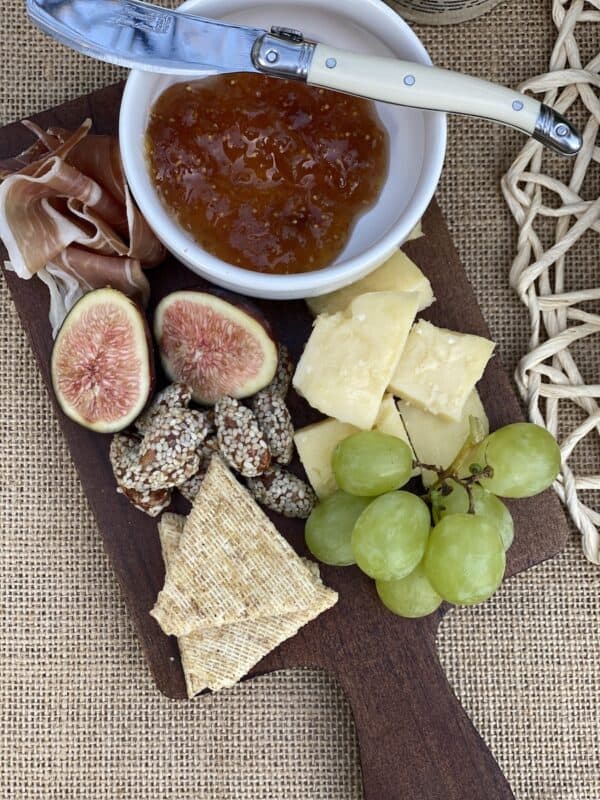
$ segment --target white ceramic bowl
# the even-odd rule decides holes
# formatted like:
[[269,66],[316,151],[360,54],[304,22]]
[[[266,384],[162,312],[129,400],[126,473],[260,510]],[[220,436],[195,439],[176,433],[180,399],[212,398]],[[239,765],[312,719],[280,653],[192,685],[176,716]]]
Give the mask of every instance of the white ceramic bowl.
[[[127,80],[120,113],[120,142],[125,174],[138,205],[151,226],[169,250],[193,271],[220,286],[253,296],[277,299],[288,299],[319,295],[347,285],[380,265],[407,237],[426,209],[437,186],[444,159],[446,139],[446,119],[444,114],[377,103],[378,113],[389,134],[390,164],[388,176],[376,204],[358,221],[346,246],[333,264],[320,270],[292,275],[267,275],[236,267],[209,254],[184,231],[163,205],[150,179],[144,152],[144,138],[149,112],[155,100],[166,87],[180,78],[133,71]],[[393,56],[427,64],[432,63],[421,42],[403,20],[380,0],[216,0],[187,0],[180,9],[207,17],[227,19],[238,23],[267,28],[275,24],[301,29],[306,37],[357,52]]]

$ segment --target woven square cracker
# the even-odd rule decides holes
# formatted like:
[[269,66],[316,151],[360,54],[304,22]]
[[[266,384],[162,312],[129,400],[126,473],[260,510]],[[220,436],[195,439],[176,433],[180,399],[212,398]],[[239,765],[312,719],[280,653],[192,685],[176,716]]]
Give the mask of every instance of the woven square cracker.
[[206,688],[215,691],[235,685],[261,659],[287,639],[295,635],[299,629],[325,609],[321,607],[319,611],[310,610],[280,617],[274,617],[236,623],[186,635],[178,639],[189,698]]
[[328,607],[337,595],[328,588],[316,583],[307,566],[280,534],[256,503],[230,472],[219,457],[214,456],[182,533],[178,550],[167,568],[165,584],[151,613],[158,621],[165,633],[180,636],[192,631],[245,620],[284,615],[313,608]]
[[179,545],[180,538],[184,528],[186,516],[168,512],[164,512],[160,518],[158,524],[159,537],[163,559],[167,567]]
[[[335,602],[335,593],[330,592],[329,601],[326,607],[307,610],[283,616],[240,622],[192,633],[179,637],[178,641],[186,683],[187,693],[190,698],[207,688],[214,691],[234,685],[262,658],[286,639],[292,636],[305,624]],[[163,556],[167,569],[176,552],[185,523],[185,517],[174,514],[164,513],[159,523],[159,532]],[[302,559],[310,573],[316,586],[321,586],[318,564]]]

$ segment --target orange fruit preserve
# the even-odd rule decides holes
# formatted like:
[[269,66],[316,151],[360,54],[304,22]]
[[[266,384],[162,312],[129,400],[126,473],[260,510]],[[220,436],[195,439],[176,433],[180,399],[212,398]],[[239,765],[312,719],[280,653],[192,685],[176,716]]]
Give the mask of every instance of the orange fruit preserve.
[[344,247],[359,216],[374,204],[385,180],[388,166],[388,138],[371,101],[290,81],[253,74],[232,74],[172,85],[157,100],[150,115],[146,146],[151,176],[163,202],[194,239],[209,252],[232,264],[264,273],[286,274],[310,271],[330,264]]

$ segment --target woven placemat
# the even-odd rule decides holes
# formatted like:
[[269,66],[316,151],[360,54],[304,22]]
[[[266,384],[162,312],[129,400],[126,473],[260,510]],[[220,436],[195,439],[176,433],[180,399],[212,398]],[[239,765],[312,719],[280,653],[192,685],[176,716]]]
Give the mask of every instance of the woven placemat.
[[[213,698],[187,703],[168,702],[154,688],[92,519],[4,284],[0,288],[0,419],[3,425],[0,440],[0,608],[3,619],[0,637],[0,796],[20,800],[118,800],[358,800],[361,795],[356,743],[350,710],[335,682],[313,671],[287,672],[253,681]],[[575,534],[567,550],[555,560],[507,583],[493,600],[481,607],[452,612],[443,625],[439,640],[442,661],[461,700],[498,759],[519,800],[596,800],[600,795],[597,742],[600,725],[600,636],[600,572],[585,561]],[[524,310],[508,285],[507,272],[515,250],[515,232],[498,184],[522,141],[516,133],[472,120],[451,120],[448,161],[439,194],[456,242],[504,360],[511,370],[527,346],[528,324]],[[550,2],[516,0],[461,27],[417,29],[436,62],[514,85],[545,70],[552,44]],[[0,118],[4,123],[118,79],[120,71],[73,56],[29,29],[21,0],[0,0],[3,79],[0,85]],[[583,282],[597,270],[597,254],[583,248],[577,253]],[[586,363],[596,370],[600,353],[590,350]]]

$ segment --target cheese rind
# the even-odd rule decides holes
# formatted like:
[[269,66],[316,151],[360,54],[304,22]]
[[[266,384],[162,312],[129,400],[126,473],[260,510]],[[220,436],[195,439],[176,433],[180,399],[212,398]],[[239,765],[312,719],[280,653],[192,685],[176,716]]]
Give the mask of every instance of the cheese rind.
[[415,263],[402,251],[398,250],[391,257],[375,270],[361,279],[348,286],[333,292],[306,300],[309,307],[314,314],[343,312],[355,298],[367,292],[384,291],[415,292],[419,295],[419,303],[418,310],[422,310],[432,304],[434,300],[433,292],[430,282]]
[[451,420],[460,421],[467,398],[482,375],[494,348],[494,343],[482,337],[460,333],[437,327],[424,320],[419,320],[412,329],[389,386],[391,392],[430,413],[439,415]]
[[358,428],[334,419],[327,419],[297,430],[294,435],[294,441],[301,461],[310,483],[320,500],[324,500],[338,489],[332,467],[332,454],[338,442],[357,432]]
[[346,311],[331,315],[324,314],[317,317],[293,378],[293,386],[314,407],[326,415],[365,430],[371,429],[376,419],[385,390],[393,374],[405,344],[418,307],[417,293],[375,292],[362,295],[354,299]]
[[[466,401],[461,419],[455,422],[429,413],[404,401],[398,401],[398,410],[406,426],[419,461],[427,464],[439,466],[443,469],[449,467],[463,445],[469,433],[470,427],[469,417],[473,416],[480,420],[485,436],[489,431],[489,422],[477,390],[473,389]],[[430,486],[437,478],[436,473],[424,469],[422,479],[425,486]]]

